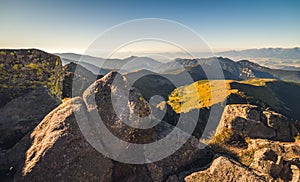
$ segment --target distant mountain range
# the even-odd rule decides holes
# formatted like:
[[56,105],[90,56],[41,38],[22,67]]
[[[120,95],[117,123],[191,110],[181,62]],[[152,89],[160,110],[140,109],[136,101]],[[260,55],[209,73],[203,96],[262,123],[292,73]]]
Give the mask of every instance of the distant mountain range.
[[[139,57],[133,56],[123,59],[107,59],[96,57],[71,53],[65,53],[61,54],[56,54],[61,57],[63,63],[67,63],[73,61],[73,62],[77,62],[86,68],[87,64],[91,64],[98,67],[102,68],[101,71],[105,72],[105,70],[117,70],[121,69],[125,72],[129,72],[141,69],[149,69],[149,70],[158,68],[161,66],[161,62],[160,62],[148,57]],[[96,74],[94,69],[93,67],[90,71],[94,72]]]
[[300,50],[299,46],[294,48],[290,48],[286,49],[282,48],[270,48],[254,49],[250,49],[238,51],[232,50],[231,51],[219,52],[215,53],[215,55],[229,58],[235,60],[249,60],[256,63],[266,66],[270,68],[279,69],[292,70],[296,70],[300,71]]
[[[148,57],[139,57],[133,56],[123,59],[110,59],[106,60],[101,58],[70,53],[63,54],[58,54],[62,59],[64,64],[71,62],[75,62],[86,68],[96,74],[101,74],[103,75],[107,73],[111,70],[117,70],[122,69],[122,74],[134,75],[140,75],[144,70],[174,77],[179,77],[187,71],[195,81],[202,79],[207,79],[205,72],[206,70],[214,71],[213,65],[217,62],[220,64],[225,79],[241,80],[255,78],[268,78],[300,82],[300,71],[296,71],[279,69],[272,69],[247,60],[234,61],[228,58],[218,57],[194,59],[184,59],[178,58],[171,62],[163,63]],[[222,76],[216,74],[212,79],[222,79]],[[295,48],[294,51],[299,50]],[[130,76],[135,77],[137,76]]]
[[238,57],[257,58],[269,58],[288,59],[300,59],[300,48],[298,47],[294,47],[296,48],[290,48],[286,49],[282,48],[271,48],[253,49],[249,49],[238,51],[233,50],[229,51],[221,52],[217,52],[216,54],[221,56],[228,57]]

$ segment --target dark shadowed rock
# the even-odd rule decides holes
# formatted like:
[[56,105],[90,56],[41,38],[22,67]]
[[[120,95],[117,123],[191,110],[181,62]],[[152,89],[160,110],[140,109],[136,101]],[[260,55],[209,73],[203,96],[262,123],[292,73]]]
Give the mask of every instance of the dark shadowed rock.
[[12,147],[16,143],[25,135],[37,126],[45,116],[61,102],[58,98],[54,97],[50,92],[48,88],[44,87],[40,87],[20,97],[14,99],[0,109],[0,134],[1,132],[0,139],[0,148],[7,148],[5,149]]
[[61,61],[59,57],[39,50],[33,49],[12,50],[6,49],[2,49],[0,53],[0,108],[11,100],[29,92],[41,86],[45,86],[49,89],[51,94],[61,97],[62,83],[63,74]]
[[282,157],[277,155],[273,150],[266,148],[265,148],[255,152],[254,159],[250,166],[250,168],[254,169],[259,172],[265,175],[269,175],[273,177],[275,179],[279,176],[281,171],[283,167],[283,163],[284,161]]
[[96,75],[93,74],[93,73],[82,66],[78,64],[71,62],[63,67],[64,73],[63,85],[62,96],[63,98],[81,96],[84,91],[96,80]]

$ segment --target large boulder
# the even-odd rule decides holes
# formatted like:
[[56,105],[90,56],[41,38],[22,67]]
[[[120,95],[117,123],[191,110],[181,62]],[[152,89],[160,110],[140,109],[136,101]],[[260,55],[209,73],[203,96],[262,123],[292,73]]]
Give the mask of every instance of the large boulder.
[[[98,110],[97,111],[101,118],[103,122],[110,131],[112,133],[119,138],[127,142],[136,143],[147,143],[152,142],[156,140],[156,133],[154,129],[140,129],[131,126],[137,126],[141,127],[142,124],[148,124],[144,122],[142,123],[142,119],[150,115],[151,111],[150,107],[142,96],[137,89],[133,88],[127,88],[127,82],[125,78],[117,72],[113,71],[106,75],[102,78],[93,83],[83,94],[83,98],[87,106],[87,108],[90,112]],[[131,122],[126,124],[124,121]],[[148,121],[150,125],[151,120],[148,120]]]
[[216,132],[216,135],[220,135],[226,130],[232,133],[232,139],[249,137],[252,138],[258,138],[274,140],[283,141],[293,141],[298,132],[295,126],[294,122],[290,121],[284,116],[280,114],[268,110],[264,110],[257,106],[245,104],[232,104],[225,107],[223,114]]
[[70,62],[63,67],[64,73],[63,85],[62,96],[64,98],[68,98],[72,97],[81,96],[84,91],[96,80],[96,76],[93,73],[82,66],[78,64],[71,62]]
[[17,97],[27,93],[35,89],[40,86],[45,86],[49,89],[51,94],[61,97],[62,83],[63,74],[61,61],[59,57],[39,50],[33,49],[12,50],[8,49],[0,49],[0,107],[4,106],[7,103],[11,100]]
[[253,156],[253,159],[249,167],[253,170],[259,175],[268,176],[272,177],[272,179],[280,181],[280,180],[287,181],[299,181],[300,179],[299,171],[300,167],[300,147],[299,143],[295,142],[286,143],[286,142],[271,141],[260,139],[253,139],[249,141],[249,146],[250,150],[254,150],[255,152]]
[[[13,166],[16,172],[14,179],[18,181],[71,181],[111,181],[112,175],[112,169],[113,165],[111,160],[105,157],[97,151],[87,142],[77,124],[76,119],[87,120],[86,115],[86,110],[81,98],[78,97],[67,101],[59,106],[46,116],[43,120],[34,130],[30,135],[32,141],[25,155],[25,159],[19,159],[18,161],[14,161],[13,155],[18,155],[11,152],[8,155],[12,160],[10,164],[6,164]],[[23,142],[29,141],[27,137]],[[74,112],[77,113],[76,118]],[[21,161],[26,161],[22,163]]]
[[271,176],[275,179],[279,176],[281,171],[283,167],[283,161],[284,161],[282,157],[277,155],[273,150],[266,148],[265,148],[255,152],[254,159],[250,166],[250,168],[254,169],[259,172],[263,174],[266,174]]
[[266,179],[260,176],[259,176],[255,173],[247,168],[243,166],[239,163],[233,160],[223,156],[219,156],[221,157],[216,158],[209,167],[208,169],[201,171],[195,172],[185,177],[185,181],[188,182],[197,182],[199,181],[204,182],[208,182],[212,181],[216,182],[231,181],[241,182],[248,181],[254,181],[261,182],[266,181]]
[[56,97],[51,94],[48,88],[44,87],[40,87],[24,95],[19,97],[12,100],[0,109],[0,134],[1,132],[0,139],[0,148],[5,149],[12,147],[15,144],[24,136],[29,132],[35,128],[50,111],[59,105],[61,101]]

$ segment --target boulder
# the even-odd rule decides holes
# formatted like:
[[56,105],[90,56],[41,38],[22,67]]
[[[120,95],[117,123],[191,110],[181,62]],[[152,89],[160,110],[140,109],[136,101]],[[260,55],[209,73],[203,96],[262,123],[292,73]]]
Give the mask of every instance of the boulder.
[[269,175],[273,177],[274,179],[278,178],[283,167],[283,161],[284,161],[282,157],[277,155],[274,151],[268,148],[264,148],[255,152],[253,161],[249,167],[255,170],[264,175]]
[[[93,83],[83,94],[83,98],[87,106],[87,108],[90,112],[96,110],[100,116],[103,122],[110,131],[112,133],[116,136],[124,141],[132,143],[148,143],[152,141],[155,141],[157,137],[155,129],[142,129],[136,128],[146,124],[150,124],[151,120],[146,121],[150,123],[141,122],[143,118],[149,116],[151,112],[148,104],[136,88],[127,88],[127,82],[125,77],[121,76],[118,72],[112,71],[106,75],[102,78]],[[115,100],[112,99],[112,95],[113,97]]]
[[84,91],[96,80],[96,75],[93,74],[93,73],[82,66],[78,64],[71,62],[70,62],[63,67],[64,74],[63,83],[62,97],[64,98],[68,98],[72,97],[81,96]]
[[[111,181],[112,177],[112,170],[113,164],[111,160],[105,157],[97,151],[86,141],[79,128],[76,121],[76,116],[83,120],[86,119],[86,110],[83,102],[81,98],[78,97],[67,101],[59,106],[46,116],[43,120],[34,130],[30,135],[32,142],[25,155],[25,162],[19,166],[15,166],[16,172],[14,180],[19,181],[88,181]],[[75,111],[78,115],[74,116]]]
[[61,101],[56,97],[51,94],[48,88],[44,87],[40,87],[24,95],[19,97],[12,100],[0,109],[0,134],[1,132],[0,139],[0,148],[6,149],[11,147],[18,142],[21,138],[34,129],[51,110],[58,106]]
[[279,114],[272,111],[265,111],[257,106],[245,104],[232,104],[225,107],[223,114],[218,127],[216,133],[222,135],[224,129],[228,130],[232,132],[233,138],[239,138],[233,136],[239,136],[243,138],[247,137],[254,138],[258,138],[274,140],[283,141],[293,141],[298,132],[293,122],[288,120],[285,116]]
[[45,86],[49,89],[51,94],[61,97],[62,83],[63,74],[61,61],[59,57],[36,49],[24,49],[20,50],[0,49],[0,107],[4,106],[7,103],[11,100],[29,92],[41,86]]
[[215,181],[213,182],[233,181],[241,182],[248,181],[262,181],[260,182],[266,181],[264,177],[259,176],[252,171],[247,168],[243,166],[239,163],[233,160],[223,156],[219,156],[221,157],[216,158],[212,163],[206,170],[195,172],[185,177],[185,181],[188,182],[196,182],[200,181],[206,182]]

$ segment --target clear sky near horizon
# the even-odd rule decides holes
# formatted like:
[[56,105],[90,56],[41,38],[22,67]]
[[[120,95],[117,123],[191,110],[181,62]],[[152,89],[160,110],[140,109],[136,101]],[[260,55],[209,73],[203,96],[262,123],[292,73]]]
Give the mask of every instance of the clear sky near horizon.
[[183,24],[192,29],[200,35],[214,51],[221,51],[225,50],[270,47],[295,47],[300,45],[300,1],[296,0],[270,0],[236,1],[232,0],[226,1],[209,0],[205,1],[178,1],[174,0],[170,1],[156,0],[148,1],[144,0],[102,1],[75,1],[69,0],[65,1],[57,0],[46,1],[32,0],[26,0],[22,1],[14,0],[1,0],[0,11],[0,48],[25,48],[32,47],[42,49],[51,52],[75,52],[80,53],[85,50],[90,43],[102,32],[117,24],[134,19],[147,18],[161,18],[173,20]]

